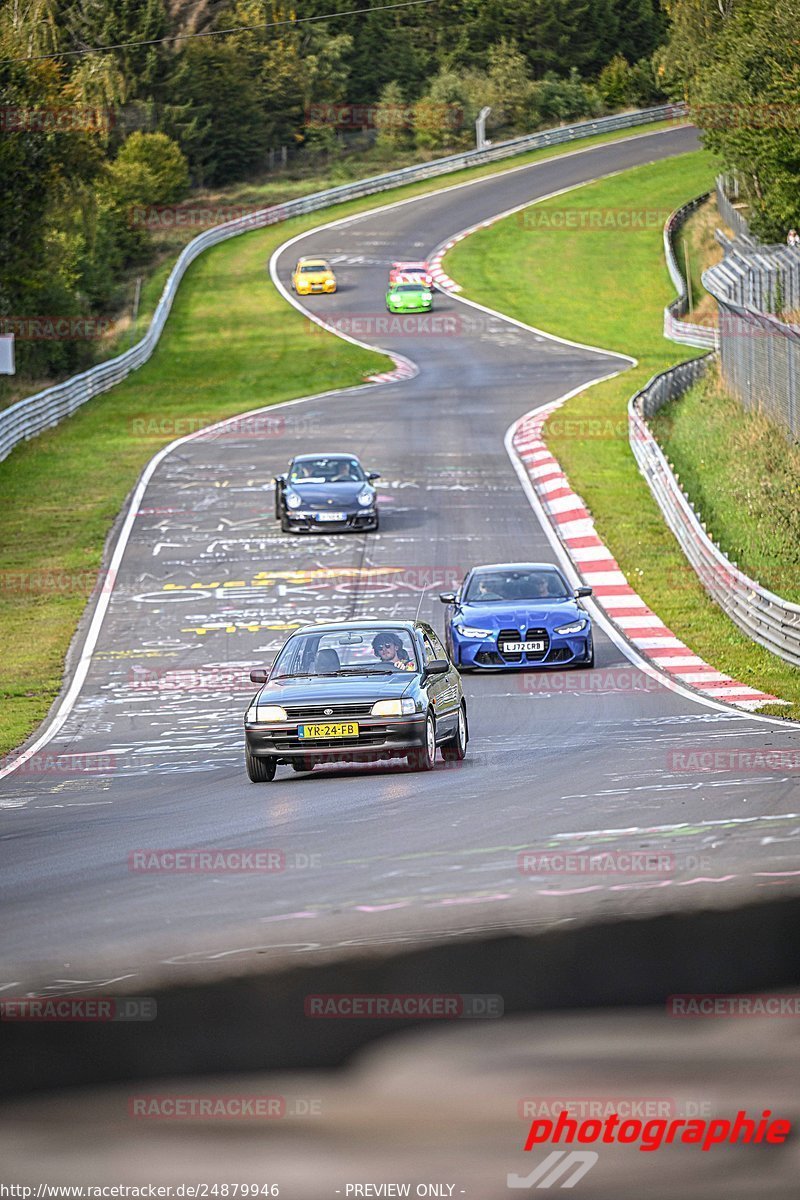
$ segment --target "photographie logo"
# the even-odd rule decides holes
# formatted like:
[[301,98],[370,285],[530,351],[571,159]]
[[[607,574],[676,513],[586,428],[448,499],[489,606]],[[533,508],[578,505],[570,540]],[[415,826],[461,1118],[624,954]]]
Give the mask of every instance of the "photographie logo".
[[495,994],[312,994],[305,997],[304,1010],[306,1017],[337,1019],[421,1019],[497,1018],[503,1015],[503,998]]

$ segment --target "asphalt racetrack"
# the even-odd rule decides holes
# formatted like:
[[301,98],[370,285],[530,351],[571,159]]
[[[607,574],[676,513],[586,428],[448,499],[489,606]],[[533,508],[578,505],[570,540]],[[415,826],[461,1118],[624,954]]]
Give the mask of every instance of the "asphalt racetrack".
[[[341,286],[334,297],[311,297],[306,307],[369,343],[396,350],[419,366],[416,378],[354,389],[269,410],[269,420],[235,424],[226,433],[185,441],[158,464],[141,501],[84,685],[61,730],[35,758],[0,781],[4,988],[126,978],[156,969],[179,980],[185,963],[228,960],[242,967],[251,956],[414,939],[469,930],[542,925],[584,914],[698,904],[793,884],[800,813],[795,782],[783,773],[698,773],[668,767],[674,749],[800,747],[797,731],[674,692],[643,675],[599,629],[596,662],[609,686],[593,687],[588,672],[466,675],[472,741],[466,761],[421,776],[401,765],[318,768],[308,776],[280,767],[273,785],[253,786],[244,773],[242,723],[249,667],[268,663],[292,627],[322,618],[422,616],[443,627],[438,595],[476,562],[554,559],[504,445],[505,432],[520,415],[620,366],[619,359],[540,337],[436,294],[436,325],[416,333],[386,336],[384,294],[389,262],[424,257],[451,235],[502,210],[599,176],[696,148],[693,129],[674,128],[568,155],[308,233],[280,254],[276,268],[285,285],[298,254],[323,254],[334,262]],[[380,471],[381,530],[378,535],[283,536],[273,516],[272,479],[296,452],[341,449],[358,453],[367,469]],[[532,875],[519,868],[521,850],[658,850],[669,864],[656,878],[600,879]],[[133,856],[142,849],[265,849],[282,851],[286,868],[276,873],[143,872]],[[323,334],[309,321],[308,355]]]

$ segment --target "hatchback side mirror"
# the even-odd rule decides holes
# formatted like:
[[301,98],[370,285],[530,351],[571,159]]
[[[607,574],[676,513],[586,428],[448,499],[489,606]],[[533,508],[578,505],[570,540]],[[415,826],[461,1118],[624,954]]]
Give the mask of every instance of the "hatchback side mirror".
[[575,591],[575,597],[578,598],[582,597],[591,596],[593,592],[592,587],[586,586],[580,586]]
[[445,674],[450,668],[450,662],[446,659],[434,659],[427,663],[425,667],[425,675],[438,675]]
[[381,478],[380,473],[372,471],[367,473],[367,478],[370,482]]
[[439,598],[442,603],[447,604],[454,603],[456,598],[456,594],[452,592],[444,592],[439,594]]
[[266,684],[268,677],[268,671],[262,668],[260,669],[254,669],[250,671],[250,681],[255,684]]
[[285,484],[286,480],[286,475],[279,475],[274,478],[273,482],[277,485],[281,485]]

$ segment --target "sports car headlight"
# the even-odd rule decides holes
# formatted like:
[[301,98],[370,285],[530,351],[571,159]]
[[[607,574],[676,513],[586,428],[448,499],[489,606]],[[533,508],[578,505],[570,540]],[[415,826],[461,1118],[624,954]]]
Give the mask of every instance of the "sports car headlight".
[[278,722],[287,721],[288,717],[286,711],[283,707],[275,705],[255,705],[248,708],[245,719],[248,723],[267,722]]
[[378,717],[390,717],[413,714],[416,710],[415,702],[413,698],[404,698],[378,701],[372,706],[371,715]]
[[579,633],[585,629],[588,623],[587,619],[579,619],[568,624],[556,628],[554,632],[560,635],[569,635]]
[[457,631],[463,636],[471,638],[483,638],[491,636],[494,631],[471,627],[461,624],[457,624],[456,627]]
[[359,506],[368,507],[373,503],[374,497],[374,493],[370,490],[364,490],[358,494],[357,498]]
[[302,503],[302,499],[297,493],[291,492],[286,492],[285,498],[287,506],[291,509],[298,509]]

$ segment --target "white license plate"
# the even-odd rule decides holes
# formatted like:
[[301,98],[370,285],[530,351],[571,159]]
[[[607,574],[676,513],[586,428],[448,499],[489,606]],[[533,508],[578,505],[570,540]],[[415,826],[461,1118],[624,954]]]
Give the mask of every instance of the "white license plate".
[[342,512],[321,512],[317,514],[317,519],[320,521],[340,522],[346,520],[346,514]]
[[501,648],[504,653],[515,653],[542,652],[545,647],[544,641],[520,641],[518,642],[504,642]]

